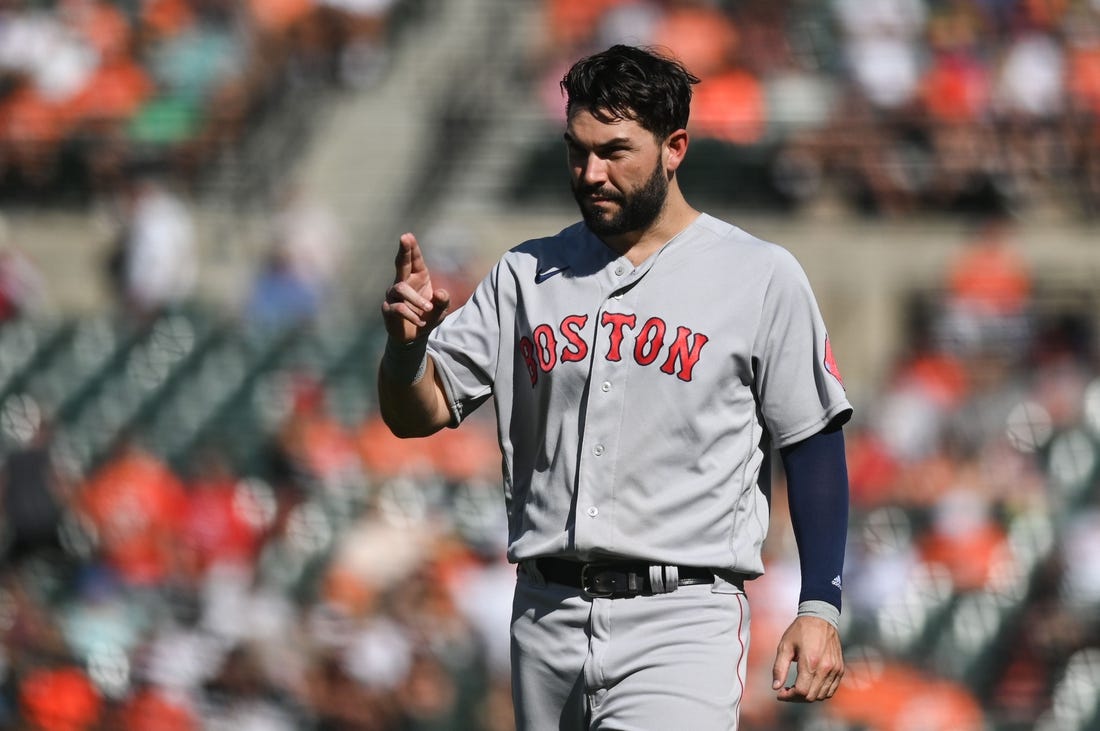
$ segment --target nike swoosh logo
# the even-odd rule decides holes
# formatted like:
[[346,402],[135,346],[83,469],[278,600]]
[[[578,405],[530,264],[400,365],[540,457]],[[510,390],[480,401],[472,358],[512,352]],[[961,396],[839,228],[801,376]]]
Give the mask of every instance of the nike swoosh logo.
[[570,268],[567,265],[562,267],[552,267],[536,273],[534,283],[539,284],[556,275]]

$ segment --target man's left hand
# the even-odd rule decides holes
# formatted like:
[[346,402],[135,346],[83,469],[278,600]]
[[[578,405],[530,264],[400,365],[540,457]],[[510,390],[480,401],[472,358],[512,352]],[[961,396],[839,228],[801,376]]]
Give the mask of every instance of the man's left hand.
[[[811,702],[825,700],[832,697],[838,688],[844,672],[844,663],[838,630],[827,621],[815,617],[803,616],[796,618],[784,633],[779,643],[775,662],[773,666],[773,689],[777,691],[777,699],[786,702]],[[784,687],[792,661],[797,663],[797,673],[794,686]]]

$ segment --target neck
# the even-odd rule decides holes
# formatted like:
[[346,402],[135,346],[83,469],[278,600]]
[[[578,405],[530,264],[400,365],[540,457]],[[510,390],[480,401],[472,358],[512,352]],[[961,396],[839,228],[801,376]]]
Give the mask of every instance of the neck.
[[647,228],[601,239],[607,246],[620,255],[625,257],[635,266],[639,265],[692,223],[700,213],[689,205],[682,195],[677,186],[672,186],[669,191],[665,204],[657,218]]

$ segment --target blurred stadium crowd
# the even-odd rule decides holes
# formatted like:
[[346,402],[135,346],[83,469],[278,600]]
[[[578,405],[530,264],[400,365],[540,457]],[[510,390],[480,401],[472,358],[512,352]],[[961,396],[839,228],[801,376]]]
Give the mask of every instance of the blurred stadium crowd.
[[202,168],[240,143],[247,129],[291,95],[318,84],[355,88],[369,86],[385,66],[388,41],[415,2],[408,0],[6,0],[0,4],[0,194],[11,200],[56,203],[60,194],[77,201],[107,197],[125,187],[135,171],[152,168],[167,172],[179,183],[193,188]]
[[[547,0],[546,44],[539,54],[540,85],[547,115],[561,115],[557,83],[568,63],[579,55],[621,40],[673,48],[702,80],[693,103],[693,131],[706,149],[685,181],[700,194],[786,207],[809,206],[827,190],[835,190],[847,206],[875,213],[896,214],[924,210],[980,210],[1001,204],[1023,209],[1052,204],[1094,216],[1100,201],[1100,11],[1096,2],[1061,0],[837,0],[830,2],[698,2],[691,0]],[[716,172],[737,170],[736,180],[715,183]],[[545,157],[535,156],[530,176],[535,185]]]
[[[14,246],[0,252],[0,476],[3,562],[0,568],[0,727],[30,731],[509,729],[507,635],[514,570],[504,562],[499,456],[489,413],[424,441],[392,439],[374,411],[373,371],[382,345],[372,303],[347,302],[335,277],[349,242],[322,208],[290,191],[272,216],[274,247],[235,314],[214,313],[194,296],[198,257],[186,194],[212,155],[238,144],[276,96],[313,83],[367,94],[385,68],[388,33],[409,4],[396,1],[7,0],[0,10],[0,191],[44,206],[62,189],[120,196],[124,232],[105,271],[118,297],[101,314],[72,317],[49,309],[50,284]],[[556,79],[575,56],[618,40],[667,45],[704,78],[695,115],[698,192],[769,205],[810,206],[829,189],[841,191],[851,209],[895,215],[952,209],[981,219],[933,289],[914,295],[903,351],[847,431],[853,506],[844,616],[849,675],[836,699],[808,710],[774,703],[769,676],[775,643],[798,601],[797,555],[781,514],[766,547],[767,575],[749,585],[754,627],[743,725],[758,731],[1083,731],[1100,726],[1100,392],[1095,307],[1050,307],[1015,236],[1014,218],[1052,200],[1077,215],[1091,215],[1100,201],[1100,3],[1063,0],[839,0],[835,2],[543,0],[542,44],[531,51],[532,87],[550,120],[562,113]],[[535,148],[516,191],[539,192],[534,176],[549,153]],[[461,299],[481,273],[455,265],[447,285]],[[780,475],[772,509],[786,510]]]

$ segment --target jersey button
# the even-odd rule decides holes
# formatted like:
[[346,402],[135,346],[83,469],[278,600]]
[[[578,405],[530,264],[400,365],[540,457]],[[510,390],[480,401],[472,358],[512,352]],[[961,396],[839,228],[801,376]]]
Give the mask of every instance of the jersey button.
[[598,444],[593,447],[593,454],[596,456],[602,456],[605,448],[602,444]]
[[611,390],[611,383],[609,382],[604,382],[601,386],[601,390],[606,393],[607,392]]
[[620,276],[624,273],[625,269],[623,265],[620,264],[615,267],[614,272],[616,276]]
[[588,516],[593,518],[597,517],[599,513],[599,509],[594,506],[588,508],[586,512]]

